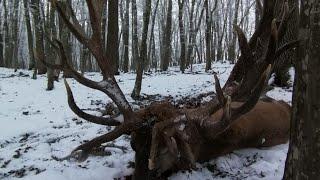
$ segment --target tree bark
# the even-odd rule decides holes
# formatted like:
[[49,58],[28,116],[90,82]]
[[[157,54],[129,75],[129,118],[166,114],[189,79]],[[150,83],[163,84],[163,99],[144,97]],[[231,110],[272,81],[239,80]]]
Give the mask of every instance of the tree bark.
[[137,25],[138,27],[137,18],[137,9],[136,0],[132,0],[132,61],[131,68],[132,70],[136,70],[138,65],[137,62],[139,58],[139,50],[138,45],[139,47],[138,36],[138,32]]
[[129,8],[130,2],[131,1],[127,0],[125,2],[125,12],[124,19],[123,36],[124,50],[123,65],[122,69],[126,74],[129,70]]
[[[2,32],[4,32],[2,28],[0,31],[0,67],[4,67],[4,59],[3,55],[4,45],[3,47],[4,43],[3,35],[4,33]],[[0,26],[2,23],[2,18],[0,18]],[[0,0],[0,6],[2,2],[2,1],[3,0]]]
[[4,18],[3,28],[5,33],[4,42],[5,40],[4,53],[4,67],[9,67],[11,62],[11,56],[12,58],[11,52],[11,48],[10,43],[11,35],[9,29],[8,22],[9,18],[8,14],[7,1],[5,0],[3,0]]
[[171,60],[171,43],[172,25],[172,0],[168,0],[168,5],[166,19],[165,31],[163,35],[163,49],[164,49],[161,60],[161,69],[162,71],[166,71],[168,70],[169,64]]
[[[152,48],[154,40],[154,36],[155,32],[154,33],[155,22],[157,14],[159,2],[161,0],[157,0],[156,5],[154,9],[153,15],[152,16],[151,29],[150,33],[151,31],[150,37],[148,51],[148,61],[147,61],[149,64],[149,68],[151,67],[152,69],[151,65],[152,67],[154,63],[154,61],[157,61],[157,59],[154,59],[153,54],[155,54],[155,51],[153,51],[154,49]],[[162,48],[161,44],[160,46],[160,50]],[[145,67],[146,70],[148,67]],[[155,68],[156,70],[156,67]]]
[[185,1],[183,0],[178,0],[179,12],[178,19],[179,17],[179,23],[180,41],[180,70],[181,70],[183,74],[186,68],[186,41],[184,25],[183,19],[184,7]]
[[12,57],[12,62],[11,67],[15,69],[15,71],[16,71],[19,65],[18,64],[18,58],[19,40],[19,20],[19,0],[14,0],[13,12],[12,29],[12,52],[13,50]]
[[[67,57],[67,60],[69,64],[73,64],[72,61],[72,48],[71,35],[70,31],[67,27],[62,18],[62,17],[59,16],[59,31],[60,39],[64,46]],[[72,6],[71,0],[63,0],[63,9],[65,12],[68,18],[71,19],[71,9],[70,9]],[[66,78],[70,78],[71,76],[68,72],[64,72],[63,76]]]
[[[236,48],[237,36],[235,31],[232,32],[234,33],[231,33],[232,38],[231,36],[230,38],[231,42],[228,50],[228,60],[229,60],[234,64],[236,60]],[[235,8],[234,12],[233,23],[231,24],[230,31],[232,31],[233,29],[233,25],[236,25],[238,22],[238,15],[240,0],[236,0],[235,3]]]
[[319,179],[320,173],[320,96],[319,92],[320,86],[320,76],[319,72],[320,66],[320,54],[319,50],[320,46],[320,15],[319,11],[320,5],[320,1],[301,0],[301,8],[299,36],[301,40],[298,52],[298,58],[295,64],[296,71],[295,80],[293,102],[293,108],[291,126],[290,145],[285,170],[284,179],[292,180],[315,179]]
[[212,59],[211,50],[211,39],[212,41],[211,34],[211,20],[210,16],[211,14],[209,6],[209,4],[208,0],[205,0],[204,4],[206,9],[206,28],[205,35],[206,53],[206,69],[204,70],[208,71],[211,70]]
[[41,61],[44,59],[44,42],[43,25],[43,21],[41,17],[40,10],[39,0],[31,0],[33,17],[34,28],[35,32],[35,50],[37,54],[36,67],[38,74],[45,74],[47,71],[47,69]]
[[113,68],[114,74],[118,75],[119,73],[119,44],[118,39],[119,31],[118,8],[118,0],[111,0],[113,1],[108,1],[108,23],[107,42],[107,46],[106,51],[108,60],[109,59],[113,62],[114,66]]
[[187,49],[186,60],[186,66],[187,68],[190,64],[191,56],[193,50],[193,46],[192,37],[195,32],[194,31],[194,25],[195,17],[194,19],[195,3],[196,1],[195,0],[191,0],[191,11],[189,13],[189,36]]
[[[50,6],[48,3],[47,12],[46,31],[48,34],[46,34],[52,38],[50,39],[52,39],[56,38],[57,34],[56,28],[55,25],[55,10],[56,10],[54,6]],[[56,63],[56,58],[57,58],[54,51],[52,51],[52,47],[50,47],[50,44],[47,40],[46,43],[46,59],[49,63],[54,64]],[[49,91],[54,89],[54,79],[55,81],[54,69],[48,68],[47,73],[48,82],[47,83],[47,90]]]
[[31,22],[29,8],[29,1],[27,0],[23,0],[24,8],[24,12],[26,25],[27,31],[28,44],[29,60],[29,70],[31,70],[35,68],[35,61],[33,51],[33,35],[31,26]]

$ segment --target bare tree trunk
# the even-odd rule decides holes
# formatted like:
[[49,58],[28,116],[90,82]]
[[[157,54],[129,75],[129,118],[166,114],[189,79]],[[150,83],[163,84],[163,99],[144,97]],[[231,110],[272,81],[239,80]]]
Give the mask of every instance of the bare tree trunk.
[[[223,40],[224,38],[227,25],[227,13],[224,12],[224,6],[221,2],[220,4],[222,9],[222,13],[219,14],[219,11],[216,15],[217,20],[216,24],[217,38],[217,60],[223,60],[224,58],[224,53]],[[230,3],[229,1],[228,3]]]
[[[3,37],[4,31],[3,29],[0,29],[0,67],[4,67],[4,58],[3,54],[4,56],[3,52],[4,48],[3,44],[4,46],[4,41]],[[0,18],[0,25],[2,25],[2,18]],[[2,0],[0,0],[0,5],[1,7]]]
[[186,68],[186,41],[184,25],[183,18],[183,14],[184,10],[185,0],[178,0],[179,10],[179,23],[180,41],[180,46],[181,44],[180,53],[180,69],[184,74],[184,72]]
[[[102,33],[101,31],[102,36],[102,40],[104,47],[104,51],[106,47],[106,33],[107,23],[106,25],[107,21],[107,13],[108,9],[107,4],[107,3],[104,4],[104,8],[102,18]],[[83,1],[83,5],[84,3],[85,4],[85,1]],[[85,5],[82,6],[83,7]]]
[[106,50],[107,54],[107,58],[111,60],[112,61],[114,65],[113,70],[114,70],[114,74],[119,75],[119,45],[118,38],[119,32],[118,7],[118,0],[111,0],[113,1],[108,1],[108,23],[107,42],[107,46]]
[[[236,33],[234,30],[233,33],[231,33],[230,41],[231,41],[228,51],[228,60],[229,60],[233,63],[235,63],[236,57],[236,46],[237,38]],[[233,29],[232,24],[235,25],[238,23],[238,15],[240,0],[236,0],[235,3],[235,8],[234,12],[233,23],[231,24],[230,31],[232,31]]]
[[132,61],[131,68],[132,70],[136,70],[138,65],[137,62],[139,58],[139,50],[138,45],[139,47],[138,36],[138,32],[137,25],[138,27],[137,18],[137,9],[136,0],[132,0]]
[[[67,56],[69,63],[72,64],[72,48],[71,35],[70,31],[67,27],[62,18],[62,17],[59,16],[59,32],[60,38],[64,46]],[[70,9],[72,6],[71,0],[63,0],[63,8],[69,19],[71,19],[71,9]],[[64,72],[63,76],[66,78],[70,78],[71,77],[69,73],[68,72]]]
[[129,70],[129,15],[130,1],[128,0],[127,0],[123,2],[125,2],[125,10],[123,31],[123,36],[124,50],[123,65],[122,69],[126,74]]
[[33,35],[31,27],[31,22],[29,8],[29,1],[27,0],[23,0],[24,8],[24,12],[26,25],[27,31],[28,44],[29,60],[29,70],[34,69],[35,67],[35,61],[33,51]]
[[[90,55],[87,48],[83,45],[80,45],[80,70],[82,74],[87,71],[89,70],[88,67],[88,61],[90,61]],[[86,33],[88,30],[85,22],[81,22],[83,23],[81,25]],[[84,12],[85,10],[85,1],[82,1],[81,7],[81,11]],[[87,18],[84,14],[83,12],[81,15],[81,19],[83,19]],[[105,44],[105,39],[103,40],[104,46]],[[105,36],[105,33],[101,33],[104,34],[104,38]],[[102,28],[103,30],[103,27]]]
[[195,19],[194,17],[195,5],[196,1],[194,0],[192,0],[191,3],[191,11],[189,13],[189,36],[187,49],[186,60],[186,67],[188,67],[190,63],[191,55],[193,50],[192,37],[195,32],[194,31],[194,23]]
[[320,76],[319,71],[320,67],[320,63],[319,59],[320,55],[319,49],[320,39],[320,12],[316,9],[320,7],[320,1],[301,0],[300,31],[299,33],[301,38],[300,45],[298,52],[298,58],[295,63],[296,71],[293,102],[293,107],[291,127],[291,133],[289,151],[286,164],[284,179],[292,180],[319,179],[320,173],[320,116],[320,96],[319,92],[320,82],[319,83]]
[[211,70],[212,55],[211,54],[211,39],[212,41],[211,34],[211,20],[210,16],[211,14],[209,6],[209,4],[208,0],[205,0],[204,4],[206,9],[206,29],[205,36],[206,52],[206,69],[204,70],[208,71]]
[[[161,0],[157,0],[156,5],[154,9],[153,15],[152,16],[151,29],[150,33],[151,32],[150,36],[148,52],[148,57],[149,69],[151,65],[152,66],[155,59],[154,60],[152,56],[154,52],[155,54],[153,47],[152,49],[154,38],[154,33],[155,21],[157,14],[159,2]],[[160,47],[161,49],[161,44]]]
[[171,61],[171,44],[172,26],[172,0],[168,0],[168,5],[166,19],[165,31],[163,35],[163,47],[164,49],[161,60],[161,70],[166,71],[167,71],[169,66],[169,62]]
[[35,50],[37,54],[36,67],[38,74],[44,74],[47,72],[47,68],[45,67],[41,61],[44,59],[44,43],[43,24],[43,19],[41,18],[39,0],[31,0],[33,17],[34,28],[35,32],[35,40],[36,38],[35,45]]
[[19,37],[19,2],[21,1],[17,0],[14,0],[13,12],[12,29],[12,52],[13,50],[12,57],[12,62],[11,67],[15,69],[15,71],[17,70],[18,66],[18,55],[19,41],[18,37]]
[[[191,71],[192,70],[192,66],[194,59],[193,53],[196,48],[196,52],[198,53],[197,46],[197,36],[200,29],[201,24],[205,8],[205,6],[204,4],[197,21],[197,17],[195,17],[194,22],[194,26],[192,22],[192,27],[193,27],[191,32],[189,36],[189,40],[187,56],[187,61],[188,59],[187,65],[191,67]],[[199,2],[197,8],[200,8],[201,2]],[[198,10],[199,9],[195,10],[198,11]],[[191,27],[191,24],[190,25]]]
[[11,59],[12,55],[10,42],[11,36],[9,29],[8,21],[9,19],[8,13],[7,2],[6,0],[3,0],[4,18],[3,28],[4,28],[5,35],[4,42],[5,40],[4,61],[4,65],[5,67],[9,67],[11,62]]
[[[57,33],[55,23],[55,10],[56,10],[54,6],[50,6],[50,4],[48,4],[47,11],[46,31],[48,33],[50,33],[46,35],[50,36],[51,39],[53,39],[57,37]],[[50,47],[50,44],[47,40],[46,42],[46,61],[52,63],[50,64],[55,64],[56,62],[56,58],[57,58],[54,51],[52,51],[52,47]],[[47,85],[47,90],[49,91],[54,89],[54,82],[55,78],[54,69],[48,68],[47,73],[48,82]]]
[[147,59],[147,39],[148,35],[149,23],[151,11],[151,0],[146,0],[145,9],[143,15],[143,26],[142,39],[141,43],[140,56],[137,69],[137,74],[134,88],[132,93],[131,96],[134,99],[136,99],[140,97],[142,81],[142,79],[145,63]]

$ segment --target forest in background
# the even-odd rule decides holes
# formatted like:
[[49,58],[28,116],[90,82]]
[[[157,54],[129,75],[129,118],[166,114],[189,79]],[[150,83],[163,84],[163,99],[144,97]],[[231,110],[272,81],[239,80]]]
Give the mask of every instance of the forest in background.
[[[107,55],[117,62],[117,70],[123,72],[136,71],[139,59],[145,59],[144,70],[159,70],[166,71],[169,66],[180,66],[182,72],[192,64],[207,63],[206,69],[211,70],[211,61],[222,60],[230,60],[233,64],[238,55],[236,34],[233,30],[234,24],[238,24],[248,35],[252,33],[259,19],[259,13],[255,7],[257,3],[253,0],[237,1],[217,0],[204,0],[200,1],[192,0],[188,1],[184,0],[175,1],[171,0],[118,0],[114,0],[107,3],[104,11],[102,27]],[[76,69],[84,72],[99,71],[99,67],[88,52],[72,35],[56,12],[55,8],[46,0],[12,0],[0,0],[1,13],[0,24],[0,66],[9,68],[34,69],[36,65],[34,52],[48,61],[58,63],[59,59],[50,44],[47,39],[60,39],[67,50],[69,58]],[[65,0],[65,9],[70,19],[77,18],[88,36],[91,32],[88,11],[84,0]],[[38,74],[46,73],[46,68],[38,63]],[[148,26],[147,31],[143,29],[147,23],[142,14],[147,11]],[[142,52],[142,44],[146,44],[146,51]],[[144,40],[143,34],[147,32]]]

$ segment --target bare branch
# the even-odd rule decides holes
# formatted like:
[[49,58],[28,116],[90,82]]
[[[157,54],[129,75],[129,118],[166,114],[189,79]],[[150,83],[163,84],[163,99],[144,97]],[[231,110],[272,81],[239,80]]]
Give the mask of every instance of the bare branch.
[[244,33],[240,27],[239,26],[235,24],[234,27],[235,30],[238,36],[238,39],[241,53],[248,63],[253,63],[252,56],[252,52],[247,40],[247,39]]
[[224,104],[223,111],[223,116],[222,120],[226,122],[224,123],[229,123],[231,116],[231,109],[230,111],[231,105],[231,97],[229,96],[227,96],[225,106]]

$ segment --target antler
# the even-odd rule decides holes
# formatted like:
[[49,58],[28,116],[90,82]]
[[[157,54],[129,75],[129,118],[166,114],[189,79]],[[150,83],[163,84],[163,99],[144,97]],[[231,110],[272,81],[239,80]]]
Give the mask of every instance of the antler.
[[[206,120],[201,123],[201,126],[206,133],[204,134],[209,134],[209,137],[213,139],[222,133],[236,120],[242,115],[248,112],[255,106],[258,101],[260,97],[260,95],[264,88],[267,82],[267,78],[268,78],[271,71],[271,64],[270,64],[263,74],[248,100],[241,105],[240,107],[236,108],[232,108],[231,105],[231,97],[227,95],[224,105],[220,105],[223,107],[222,112],[222,113],[217,112],[215,118],[220,119],[219,121]],[[217,89],[216,92],[222,92],[222,89]],[[218,95],[222,97],[222,94]]]
[[[53,47],[57,50],[61,59],[61,64],[50,64],[44,61],[43,63],[47,66],[55,69],[59,69],[65,72],[69,72],[74,79],[81,84],[90,88],[101,91],[111,98],[111,99],[117,106],[122,114],[123,114],[124,122],[120,122],[117,118],[108,118],[95,116],[87,113],[80,109],[75,102],[72,91],[67,81],[64,81],[68,97],[68,105],[75,114],[84,119],[90,122],[97,124],[109,126],[117,126],[114,130],[106,134],[96,138],[76,148],[71,154],[72,157],[84,157],[94,148],[99,146],[104,143],[114,140],[124,134],[128,134],[142,127],[143,120],[137,118],[116,81],[113,70],[113,61],[107,58],[103,46],[101,32],[101,18],[105,0],[86,0],[89,11],[90,20],[93,33],[90,37],[86,35],[79,22],[74,15],[74,12],[70,6],[69,9],[73,15],[70,19],[67,14],[63,9],[65,5],[63,2],[56,0],[51,0],[51,3],[57,7],[57,11],[64,21],[66,25],[79,42],[83,44],[92,54],[96,60],[102,72],[103,80],[99,82],[94,81],[87,78],[74,69],[68,60],[62,43],[59,40],[49,41]],[[80,150],[81,155],[77,154]]]

